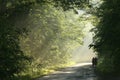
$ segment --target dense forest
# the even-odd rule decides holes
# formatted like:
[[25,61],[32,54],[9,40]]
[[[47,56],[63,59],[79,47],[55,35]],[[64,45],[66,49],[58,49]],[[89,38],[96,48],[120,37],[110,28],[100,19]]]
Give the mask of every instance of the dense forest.
[[83,31],[85,22],[84,20],[79,19],[78,15],[76,15],[74,10],[70,9],[73,8],[70,4],[74,3],[72,2],[64,2],[64,0],[59,1],[49,0],[17,0],[15,1],[11,0],[7,1],[3,0],[0,0],[0,80],[17,80],[21,79],[24,80],[25,75],[27,80],[31,77],[32,78],[42,75],[46,74],[52,70],[66,65],[70,64],[71,50],[78,46],[82,44],[82,39],[84,35]]
[[[93,43],[91,43],[90,47],[93,47],[94,51],[97,53],[98,57],[98,61],[97,70],[102,74],[114,74],[119,75],[120,73],[120,60],[119,62],[120,54],[119,41],[120,29],[119,31],[120,5],[119,0],[101,0],[102,4],[96,7],[92,4],[88,3],[88,0],[82,1],[84,0],[74,0],[76,1],[70,0],[17,0],[0,0],[0,80],[24,80],[24,76],[27,80],[29,80],[35,77],[46,74],[54,69],[65,66],[65,65],[70,64],[71,60],[70,61],[71,55],[71,50],[75,48],[77,46],[82,45],[82,40],[84,36],[84,25],[87,21],[87,20],[92,22],[95,27],[90,31],[93,31],[95,35],[93,38]],[[78,17],[76,9],[85,9],[87,13],[97,17],[93,18],[87,19],[83,17]]]
[[94,29],[92,29],[95,33],[94,40],[92,44],[94,49],[98,54],[99,61],[98,63],[98,67],[97,67],[99,72],[102,74],[105,73],[103,74],[119,75],[120,73],[120,59],[119,61],[120,57],[120,36],[119,38],[120,34],[120,26],[119,28],[120,24],[119,20],[120,18],[120,0],[103,0],[103,2],[101,6],[96,10],[98,10],[96,16],[98,16],[99,19],[98,24]]

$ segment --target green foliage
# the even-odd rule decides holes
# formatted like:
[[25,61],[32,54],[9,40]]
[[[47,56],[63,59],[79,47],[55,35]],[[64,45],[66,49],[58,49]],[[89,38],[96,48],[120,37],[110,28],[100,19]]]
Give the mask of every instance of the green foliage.
[[[120,47],[119,49],[120,41],[120,29],[119,25],[120,26],[119,22],[120,16],[119,17],[120,13],[119,9],[120,3],[120,1],[118,0],[104,0],[104,1],[98,12],[98,13],[100,20],[100,21],[98,25],[94,30],[95,34],[96,34],[94,38],[94,43],[93,41],[95,51],[99,52],[98,53],[99,58],[103,58],[102,64],[98,65],[100,66],[104,66],[100,68],[102,69],[100,70],[105,69],[105,72],[109,72],[107,71],[113,72],[113,71],[117,73],[116,74],[120,73],[120,64],[119,66],[120,60],[119,62],[120,54]],[[107,63],[113,67],[106,68],[105,66],[109,66],[105,63]],[[112,71],[110,71],[111,68]],[[106,59],[107,58],[109,59]]]
[[0,5],[1,3],[0,7],[0,11],[2,11],[0,13],[4,13],[5,12],[9,10],[9,9],[13,9],[17,7],[17,6],[26,5],[34,4],[38,3],[42,5],[45,3],[52,4],[54,4],[55,7],[62,7],[64,10],[73,9],[76,7],[76,8],[80,8],[85,6],[87,4],[88,6],[89,0],[14,0],[16,1],[10,0],[0,0]]
[[48,69],[52,67],[57,67],[61,65],[63,65],[69,62],[71,52],[76,46],[74,45],[78,45],[82,44],[83,31],[82,33],[83,26],[80,26],[80,24],[78,20],[78,17],[72,12],[74,11],[63,12],[61,8],[61,10],[57,10],[54,6],[46,3],[47,4],[41,5],[37,5],[32,8],[27,19],[26,20],[25,24],[29,24],[26,26],[29,31],[27,36],[23,37],[21,35],[20,39],[22,51],[23,51],[26,55],[34,57],[30,65],[29,66],[30,71],[32,71],[32,73],[36,73],[38,71],[41,75],[40,71],[43,69]]
[[8,19],[10,18],[3,15],[1,16],[0,17],[0,79],[4,80],[6,79],[10,79],[15,76],[13,75],[19,72],[24,68],[24,64],[28,58],[26,57],[20,49],[19,42],[19,35],[23,35],[19,33],[23,33],[25,31],[21,30],[18,31],[18,28],[15,27],[13,22]]
[[[52,1],[44,0],[14,0],[16,1],[10,0],[0,0],[0,79],[5,80],[17,80],[19,79],[14,77],[18,77],[24,79],[24,75],[28,79],[32,78],[28,76],[32,76],[41,74],[42,75],[45,71],[49,73],[49,69],[62,66],[68,62],[70,58],[70,54],[71,50],[75,48],[77,44],[78,45],[82,44],[82,40],[83,34],[82,29],[84,28],[79,25],[81,25],[76,17],[71,15],[74,15],[72,11],[68,11],[67,13],[62,12],[65,10],[70,9],[70,5],[75,5],[68,1],[67,1],[64,5],[63,0],[59,1],[50,0]],[[59,9],[55,8],[59,6]],[[63,7],[61,9],[60,5],[61,6]]]
[[55,2],[55,3],[56,8],[57,6],[61,6],[65,11],[70,9],[79,8],[79,9],[85,7],[87,7],[85,6],[89,4],[89,0],[51,0]]

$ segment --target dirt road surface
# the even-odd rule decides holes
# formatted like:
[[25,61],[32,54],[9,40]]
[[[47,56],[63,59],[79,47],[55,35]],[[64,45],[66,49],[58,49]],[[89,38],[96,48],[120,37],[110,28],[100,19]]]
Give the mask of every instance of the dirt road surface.
[[94,69],[95,68],[93,68],[91,63],[81,63],[70,67],[68,67],[64,69],[62,69],[53,73],[46,76],[44,76],[40,78],[34,79],[37,80],[120,80],[120,79],[110,78],[105,78],[99,77],[95,74]]

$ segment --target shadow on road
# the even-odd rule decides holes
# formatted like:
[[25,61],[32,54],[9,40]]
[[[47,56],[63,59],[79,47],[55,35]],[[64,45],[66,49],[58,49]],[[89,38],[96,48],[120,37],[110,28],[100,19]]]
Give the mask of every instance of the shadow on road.
[[111,78],[107,77],[101,77],[95,74],[94,69],[91,64],[91,63],[82,64],[84,63],[80,64],[70,67],[65,68],[60,70],[48,75],[41,78],[35,79],[36,80],[120,80],[120,79],[117,79],[110,77]]

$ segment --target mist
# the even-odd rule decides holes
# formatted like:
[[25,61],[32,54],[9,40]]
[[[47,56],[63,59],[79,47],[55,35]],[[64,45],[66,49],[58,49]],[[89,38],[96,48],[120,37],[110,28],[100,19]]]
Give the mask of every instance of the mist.
[[95,51],[94,53],[93,49],[89,49],[89,44],[91,44],[93,40],[93,34],[94,33],[90,32],[90,29],[94,27],[89,21],[86,25],[86,29],[85,27],[84,32],[86,33],[84,38],[83,41],[83,45],[81,45],[75,49],[72,53],[73,53],[72,58],[72,60],[78,63],[83,62],[91,62],[91,59],[96,56]]

